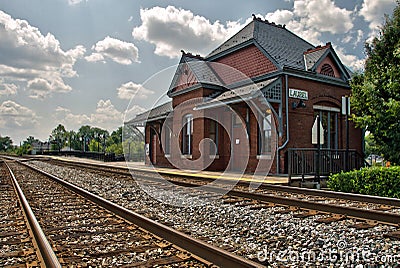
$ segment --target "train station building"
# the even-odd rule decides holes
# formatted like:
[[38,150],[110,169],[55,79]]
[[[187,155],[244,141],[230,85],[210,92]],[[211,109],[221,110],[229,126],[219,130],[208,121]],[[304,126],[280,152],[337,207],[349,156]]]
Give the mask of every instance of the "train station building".
[[299,156],[318,148],[329,153],[324,155],[325,164],[338,166],[343,164],[341,152],[347,147],[356,155],[362,157],[363,151],[362,131],[346,120],[346,110],[342,101],[343,97],[351,95],[349,83],[352,73],[340,60],[330,43],[320,46],[315,46],[286,29],[285,26],[266,21],[253,16],[253,20],[231,38],[204,57],[182,51],[180,63],[170,85],[166,85],[171,101],[140,114],[124,124],[145,129],[146,163],[161,167],[196,169],[215,171],[236,170],[250,173],[258,171],[274,174],[287,174],[290,169],[298,169],[300,163],[303,170],[315,165],[315,160],[307,161]]

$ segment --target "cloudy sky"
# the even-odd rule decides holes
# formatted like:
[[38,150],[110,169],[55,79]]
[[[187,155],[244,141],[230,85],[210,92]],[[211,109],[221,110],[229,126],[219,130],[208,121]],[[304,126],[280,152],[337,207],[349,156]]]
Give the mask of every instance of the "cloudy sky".
[[[396,0],[247,0],[206,0],[200,1],[178,0],[49,0],[0,0],[0,136],[11,136],[16,145],[30,135],[43,140],[47,140],[51,131],[61,122],[69,130],[76,130],[83,124],[114,130],[123,123],[128,106],[131,115],[153,106],[160,96],[165,94],[171,81],[174,67],[179,61],[181,49],[197,54],[206,55],[250,21],[252,13],[285,26],[316,46],[331,41],[340,58],[345,64],[354,69],[361,68],[364,56],[363,45],[366,40],[377,34],[378,28],[382,23],[384,14],[391,14]],[[153,76],[161,71],[161,75]]]

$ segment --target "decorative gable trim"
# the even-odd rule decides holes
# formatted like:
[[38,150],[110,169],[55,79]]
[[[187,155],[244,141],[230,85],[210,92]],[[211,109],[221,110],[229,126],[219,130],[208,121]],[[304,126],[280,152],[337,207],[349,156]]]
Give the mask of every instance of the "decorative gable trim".
[[212,67],[208,61],[198,55],[193,55],[190,53],[186,53],[182,51],[183,55],[177,68],[170,86],[167,95],[170,96],[180,94],[181,91],[186,93],[192,90],[197,89],[201,87],[213,89],[219,89],[224,86],[224,85],[218,75]]
[[170,87],[169,92],[173,93],[172,92],[181,90],[192,87],[197,84],[199,84],[198,80],[195,74],[191,69],[188,63],[186,62],[185,62],[179,64]]
[[328,56],[329,56],[335,65],[334,67],[338,68],[339,72],[340,78],[341,79],[345,81],[350,80],[351,76],[347,69],[342,63],[336,53],[332,47],[330,42],[328,42],[325,46],[321,47],[317,47],[316,49],[304,52],[304,58],[311,57],[312,53],[319,57],[312,66],[307,66],[307,62],[305,62],[306,66],[306,70],[313,72],[316,72],[317,70]]
[[[267,86],[264,87],[260,89],[260,90],[265,98],[266,99],[270,102],[281,103],[282,101],[282,82],[280,78],[278,77],[272,82],[267,83]],[[262,82],[259,86],[263,86]]]

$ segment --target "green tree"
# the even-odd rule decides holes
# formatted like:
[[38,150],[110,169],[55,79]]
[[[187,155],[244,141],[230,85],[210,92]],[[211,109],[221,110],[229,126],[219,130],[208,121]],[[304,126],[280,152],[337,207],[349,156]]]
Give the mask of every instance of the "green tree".
[[373,40],[371,44],[366,43],[366,50],[367,56],[364,74],[358,74],[352,80],[352,96],[351,100],[355,113],[354,119],[357,124],[370,132],[373,136],[373,140],[376,144],[377,153],[381,154],[388,160],[394,163],[400,163],[400,125],[399,121],[400,111],[400,12],[400,2],[398,1],[392,17],[385,15],[385,22],[383,26],[380,30],[380,35]]
[[[104,144],[109,135],[108,131],[97,127],[92,127],[88,125],[84,125],[86,126],[81,126],[77,133],[76,134],[80,143],[80,148],[82,148],[83,141],[85,141],[85,151],[104,151]],[[93,145],[95,140],[96,144],[97,145]]]
[[113,153],[117,154],[115,155],[123,154],[122,139],[122,127],[119,127],[117,130],[113,131],[106,141],[106,152]]
[[59,124],[52,132],[50,136],[50,140],[52,144],[52,150],[59,150],[59,151],[63,148],[66,143],[68,139],[68,133],[65,128],[62,124]]
[[101,141],[99,141],[96,139],[92,139],[89,144],[89,150],[93,152],[103,152],[103,148],[101,144]]
[[91,138],[91,128],[89,125],[85,125],[80,127],[77,133],[78,139],[80,142],[80,150],[87,151],[89,151],[88,144]]
[[24,140],[24,144],[26,141],[26,143],[31,145],[36,142],[39,142],[39,140],[34,138],[33,136],[29,136],[26,140],[25,142]]
[[12,148],[12,144],[13,142],[10,137],[7,136],[3,137],[0,136],[0,151],[5,152]]
[[374,140],[373,134],[369,134],[365,136],[365,153],[367,156],[371,154],[377,154],[378,150],[377,146],[376,145],[375,138]]

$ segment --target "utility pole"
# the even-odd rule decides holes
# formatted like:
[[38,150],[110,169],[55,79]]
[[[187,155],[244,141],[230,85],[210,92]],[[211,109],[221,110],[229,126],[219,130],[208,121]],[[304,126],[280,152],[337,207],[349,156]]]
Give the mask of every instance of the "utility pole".
[[346,130],[346,141],[345,160],[345,171],[348,171],[350,167],[349,162],[349,123],[350,105],[350,100],[349,96],[346,96],[342,97],[342,114],[346,115],[345,116]]
[[320,135],[321,133],[320,120],[321,120],[319,115],[317,115],[317,148],[316,165],[316,178],[319,185],[320,183],[320,163],[321,145],[321,139]]

